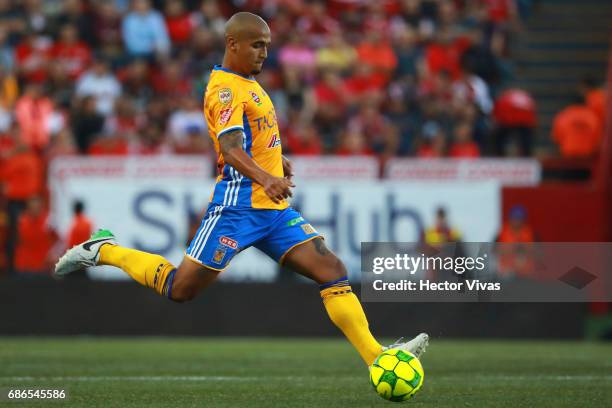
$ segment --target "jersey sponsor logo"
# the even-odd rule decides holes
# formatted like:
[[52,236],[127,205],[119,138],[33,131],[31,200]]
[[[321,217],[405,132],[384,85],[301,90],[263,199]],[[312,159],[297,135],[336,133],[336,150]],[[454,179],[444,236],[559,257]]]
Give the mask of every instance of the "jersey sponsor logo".
[[224,245],[233,249],[237,249],[238,245],[238,242],[230,238],[225,236],[222,236],[219,238],[219,242],[223,245]]
[[281,145],[281,141],[279,135],[276,133],[274,133],[271,137],[271,138],[268,144],[268,149],[275,148]]
[[305,220],[304,219],[304,218],[300,216],[300,217],[295,218],[287,222],[288,227],[289,226],[293,226]]
[[232,92],[230,88],[223,88],[219,90],[218,94],[220,103],[223,105],[227,105],[228,104],[232,101],[233,97],[233,96]]
[[306,235],[309,235],[317,233],[317,231],[313,228],[311,224],[304,224],[300,226]]
[[233,112],[233,108],[229,107],[220,111],[220,113],[219,124],[222,126],[226,124],[229,120],[230,119]]
[[257,105],[257,106],[261,106],[262,104],[262,102],[260,98],[256,93],[251,90],[248,91],[251,96],[253,100]]
[[267,115],[257,118],[254,119],[257,125],[257,130],[259,131],[266,128],[270,129],[274,128],[277,124],[277,118],[274,109],[271,109],[268,113]]
[[223,260],[225,257],[227,250],[225,247],[221,246],[217,247],[214,253],[211,261],[216,264],[222,264]]

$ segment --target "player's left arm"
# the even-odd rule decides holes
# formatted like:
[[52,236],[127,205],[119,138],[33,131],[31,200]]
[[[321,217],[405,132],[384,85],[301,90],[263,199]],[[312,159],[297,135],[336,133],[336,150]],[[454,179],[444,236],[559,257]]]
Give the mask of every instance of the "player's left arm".
[[290,180],[284,177],[276,177],[268,173],[255,162],[243,149],[243,142],[244,136],[242,130],[236,129],[225,133],[219,137],[220,152],[225,162],[237,170],[241,174],[263,186],[265,192],[271,199],[274,203],[280,203],[282,200],[292,196],[291,189],[294,185]]

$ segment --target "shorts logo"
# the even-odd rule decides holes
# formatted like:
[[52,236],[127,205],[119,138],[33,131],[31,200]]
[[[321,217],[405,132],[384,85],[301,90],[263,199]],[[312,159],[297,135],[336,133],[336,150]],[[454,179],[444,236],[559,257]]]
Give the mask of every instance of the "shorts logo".
[[254,92],[250,90],[248,91],[251,96],[253,100],[257,105],[257,106],[261,106],[262,104],[262,102],[259,96]]
[[308,235],[315,234],[317,231],[310,225],[312,224],[304,224],[300,226],[306,235]]
[[238,245],[238,242],[230,238],[225,236],[221,236],[219,239],[219,242],[223,245],[229,247],[233,249],[237,249]]
[[230,119],[233,112],[233,108],[229,108],[221,110],[220,114],[219,123],[222,126],[226,124],[229,120]]
[[293,226],[305,220],[304,219],[304,218],[300,216],[300,217],[293,219],[287,222],[288,227],[289,226]]
[[279,135],[275,133],[274,133],[271,138],[267,146],[269,149],[277,147],[281,145],[281,141]]
[[218,91],[219,100],[222,105],[226,105],[230,103],[232,101],[233,97],[232,92],[230,88],[223,88]]
[[222,264],[222,263],[227,251],[226,248],[219,246],[215,251],[212,258],[212,262],[216,264]]

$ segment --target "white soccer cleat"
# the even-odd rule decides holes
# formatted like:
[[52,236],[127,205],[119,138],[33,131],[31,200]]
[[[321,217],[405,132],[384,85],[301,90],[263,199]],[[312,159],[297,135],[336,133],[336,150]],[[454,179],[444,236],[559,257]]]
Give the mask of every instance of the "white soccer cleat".
[[398,339],[395,343],[387,347],[383,347],[383,351],[396,348],[401,350],[406,351],[411,353],[419,359],[424,352],[429,343],[429,335],[425,333],[421,333],[411,340],[406,342],[402,342],[402,338]]
[[58,278],[62,278],[71,273],[89,267],[96,266],[99,260],[100,254],[100,249],[103,244],[111,244],[116,245],[115,236],[108,230],[98,230],[86,241],[68,250],[58,261],[55,266],[54,277]]

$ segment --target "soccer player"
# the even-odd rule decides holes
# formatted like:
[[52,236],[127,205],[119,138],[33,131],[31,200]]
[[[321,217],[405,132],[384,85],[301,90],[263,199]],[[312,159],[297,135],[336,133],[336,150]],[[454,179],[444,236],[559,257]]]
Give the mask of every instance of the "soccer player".
[[[254,78],[261,70],[271,42],[270,30],[265,21],[255,14],[240,11],[228,20],[225,33],[226,49],[222,65],[214,67],[205,93],[204,110],[209,129],[218,157],[218,175],[206,214],[178,269],[162,256],[119,246],[110,231],[100,230],[87,241],[68,250],[56,264],[55,275],[61,277],[81,268],[98,265],[111,265],[121,268],[139,283],[174,301],[183,302],[192,299],[204,288],[210,285],[240,251],[253,245],[278,262],[318,283],[324,306],[331,320],[346,336],[369,367],[385,348],[378,343],[369,330],[368,323],[360,302],[351,290],[344,265],[325,245],[321,236],[298,212],[288,206],[286,199],[292,195],[292,164],[282,156],[279,130],[273,105],[270,98]],[[423,333],[410,341],[393,345],[420,356],[428,343],[428,335]]]

